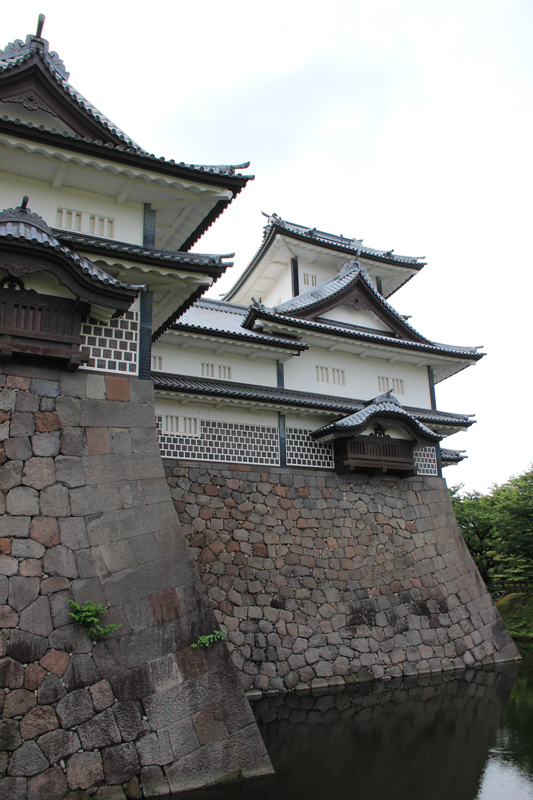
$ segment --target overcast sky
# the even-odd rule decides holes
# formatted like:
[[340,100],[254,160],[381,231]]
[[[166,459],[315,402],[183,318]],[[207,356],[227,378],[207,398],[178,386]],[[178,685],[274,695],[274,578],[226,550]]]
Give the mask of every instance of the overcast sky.
[[39,11],[47,14],[43,34],[65,62],[74,86],[146,149],[160,156],[197,164],[250,162],[256,177],[194,249],[210,252],[236,252],[234,269],[217,286],[215,295],[229,288],[260,245],[265,211],[319,229],[364,239],[366,245],[426,257],[427,267],[391,299],[422,334],[436,341],[462,345],[483,345],[487,355],[478,365],[437,386],[437,406],[445,411],[476,413],[477,422],[468,433],[449,438],[444,445],[468,450],[469,461],[444,472],[449,484],[463,482],[468,489],[482,490],[526,469],[533,460],[530,412],[533,383],[530,350],[533,290],[530,240],[531,216],[533,118],[532,0],[368,0],[275,3],[225,2],[135,4],[110,2],[95,9],[57,0],[3,6],[1,45],[35,31]]

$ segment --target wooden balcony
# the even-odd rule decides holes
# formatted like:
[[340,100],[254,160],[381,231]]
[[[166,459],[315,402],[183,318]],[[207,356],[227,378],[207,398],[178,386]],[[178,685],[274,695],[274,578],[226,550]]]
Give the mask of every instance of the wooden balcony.
[[413,451],[413,444],[407,440],[393,440],[386,437],[361,436],[352,438],[341,438],[336,440],[334,445],[336,470],[340,473],[349,472],[363,472],[373,474],[400,474],[407,476],[416,474]]
[[74,370],[82,363],[88,360],[88,356],[80,351],[80,330],[81,314],[84,310],[76,300],[40,294],[32,290],[0,289],[0,362],[8,362],[15,356],[45,360],[49,359],[62,361],[70,371]]

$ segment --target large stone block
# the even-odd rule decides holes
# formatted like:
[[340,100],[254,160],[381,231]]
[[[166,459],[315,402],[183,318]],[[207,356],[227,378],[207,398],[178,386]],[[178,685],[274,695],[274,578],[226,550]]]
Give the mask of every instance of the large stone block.
[[159,797],[168,796],[170,791],[169,785],[161,767],[155,766],[144,767],[141,771],[141,781],[144,796],[149,797]]
[[6,777],[1,779],[0,780],[0,800],[27,800],[27,779],[23,778],[16,778]]
[[[33,739],[41,735],[58,728],[58,721],[53,707],[40,705],[32,709],[22,720],[20,724],[20,732],[23,739],[26,740]],[[50,760],[47,755],[45,749],[43,752],[50,762]],[[43,749],[40,741],[39,746]]]
[[60,544],[59,532],[57,518],[38,517],[31,520],[31,526],[28,526],[30,538],[38,542],[48,549]]
[[[12,542],[11,555],[16,558],[29,559],[40,559],[46,551],[42,545],[30,539],[20,539]],[[39,569],[39,575],[42,573]]]
[[61,430],[61,453],[63,456],[76,457],[80,457],[88,454],[87,440],[84,428],[66,427]]
[[67,764],[67,778],[70,789],[87,789],[97,786],[103,782],[104,776],[102,765],[102,761],[99,751],[92,753],[77,753],[71,756]]
[[0,686],[3,688],[17,689],[23,687],[24,677],[24,671],[21,664],[9,657],[0,658]]
[[55,703],[62,699],[66,694],[66,690],[57,676],[52,674],[46,677],[38,689],[37,694],[37,700],[40,705],[46,705]]
[[8,768],[8,775],[14,777],[28,777],[44,771],[49,765],[41,750],[34,741],[29,741],[22,744],[13,754],[10,760]]
[[68,694],[61,699],[58,703],[56,709],[57,714],[64,729],[69,729],[82,724],[93,717],[94,711],[89,691],[86,689],[79,689]]
[[34,456],[43,457],[54,457],[58,455],[60,451],[60,431],[53,431],[51,432],[36,434],[31,437],[32,448]]
[[79,727],[77,730],[83,749],[88,750],[92,750],[118,744],[122,741],[120,732],[117,725],[114,715],[111,709],[107,709]]
[[93,659],[90,655],[78,654],[72,656],[67,669],[64,674],[63,679],[65,686],[69,692],[99,682],[100,676]]
[[117,401],[113,402],[89,399],[81,401],[80,416],[80,426],[85,427],[123,427],[134,428],[139,427],[144,428],[153,426],[154,420],[153,406]]
[[5,698],[3,710],[3,718],[23,716],[33,709],[37,701],[34,693],[25,689],[16,689],[8,693]]
[[32,378],[30,382],[29,391],[41,397],[56,398],[60,392],[60,385],[59,381],[47,380],[35,378]]
[[133,741],[144,731],[148,729],[147,723],[143,721],[142,715],[138,703],[133,701],[123,701],[116,703],[113,707],[113,713],[117,722],[123,741]]
[[8,644],[8,654],[13,658],[25,664],[37,661],[42,657],[48,648],[48,642],[45,637],[21,630],[13,630],[11,632]]
[[33,453],[29,437],[18,437],[18,438],[4,439],[4,450],[7,458],[13,460],[20,460],[24,462],[32,458]]
[[120,784],[126,782],[140,771],[140,766],[137,752],[134,743],[130,742],[119,745],[105,748],[102,754],[105,779],[107,784]]
[[32,778],[28,782],[28,791],[27,800],[63,800],[68,789],[68,785],[66,776],[62,769],[56,766]]
[[70,578],[78,578],[78,573],[74,556],[71,549],[63,545],[59,545],[49,549],[44,557],[43,564],[44,571],[50,575],[53,575]]
[[39,515],[39,494],[35,489],[28,487],[17,486],[11,489],[7,495],[6,502],[6,509],[7,513],[16,516],[34,516]]
[[40,579],[37,577],[22,577],[14,576],[9,579],[9,604],[15,611],[19,612],[31,604],[38,597],[40,588]]
[[0,720],[0,750],[5,751],[13,751],[22,745],[22,741],[19,730],[19,724],[16,720],[9,719]]
[[32,436],[35,432],[35,421],[34,414],[29,412],[13,412],[11,416],[10,429],[10,437],[15,438]]
[[70,516],[71,513],[70,504],[69,492],[67,487],[59,484],[55,484],[52,486],[48,487],[41,492],[40,497],[40,512],[42,516],[57,517],[61,517]]
[[19,566],[17,559],[7,555],[0,555],[0,575],[8,577],[17,575]]
[[2,535],[8,538],[27,538],[30,533],[30,526],[33,521],[24,517],[2,517]]
[[78,398],[61,396],[57,398],[55,405],[55,409],[64,427],[79,427],[80,413],[80,401]]
[[172,502],[162,504],[107,512],[87,519],[87,528],[90,540],[92,545],[97,545],[145,534],[167,528],[171,526],[176,526],[177,522]]
[[22,480],[23,460],[11,460],[0,467],[0,490],[5,493],[6,493],[13,488],[20,485]]
[[54,462],[58,482],[71,489],[84,486],[85,482],[85,478],[83,470],[81,457],[65,455],[60,455],[55,458]]
[[183,563],[173,558],[168,558],[146,564],[102,578],[102,584],[108,603],[112,606],[122,604],[144,597],[148,597],[159,592],[181,586],[190,580],[191,574],[191,567],[187,562]]
[[89,653],[92,649],[92,644],[86,632],[78,624],[70,624],[54,630],[49,637],[50,646],[55,649],[70,653]]
[[[84,519],[79,517],[67,517],[58,519],[61,544],[73,550],[78,550],[89,547],[89,542]],[[71,501],[72,499],[72,491],[71,493]]]
[[23,472],[22,483],[35,489],[40,490],[52,485],[56,479],[53,458],[34,457],[30,457],[25,463]]
[[39,636],[46,637],[52,632],[53,626],[50,611],[49,601],[47,597],[41,596],[23,610],[20,616],[19,625],[21,631],[26,631]]
[[170,742],[168,729],[163,729],[156,732],[148,733],[135,742],[140,761],[141,766],[149,766],[156,765],[163,766],[172,762],[175,757]]

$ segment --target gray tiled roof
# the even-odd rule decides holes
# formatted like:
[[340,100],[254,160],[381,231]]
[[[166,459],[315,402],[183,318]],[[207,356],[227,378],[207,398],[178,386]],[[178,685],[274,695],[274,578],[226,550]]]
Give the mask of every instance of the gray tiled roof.
[[270,346],[280,346],[298,351],[308,349],[307,345],[302,343],[264,334],[260,332],[243,328],[242,324],[248,312],[247,308],[232,305],[215,301],[203,300],[197,302],[183,314],[172,327],[173,330],[197,330],[206,333],[212,333],[255,342]]
[[247,324],[253,324],[256,319],[263,319],[278,323],[286,324],[295,327],[299,327],[323,333],[337,335],[410,349],[478,360],[483,357],[484,353],[478,353],[476,347],[460,347],[428,342],[428,343],[404,340],[385,334],[380,334],[374,331],[368,333],[358,328],[333,322],[329,323],[322,321],[318,322],[280,315],[269,309],[249,307],[251,308]]
[[300,311],[312,308],[327,299],[331,299],[359,281],[363,281],[367,289],[371,292],[377,303],[386,309],[402,326],[406,328],[419,338],[431,343],[419,334],[374,287],[365,267],[361,265],[354,259],[344,265],[336,276],[326,281],[319,286],[295,297],[269,310],[271,313],[290,316],[290,312]]
[[363,244],[363,240],[355,238],[345,237],[341,235],[336,235],[289,222],[275,214],[268,216],[268,226],[275,225],[289,231],[297,234],[313,242],[336,245],[352,251],[358,255],[369,256],[375,256],[407,265],[414,266],[423,266],[422,257],[415,257],[399,255],[394,254],[393,250],[386,251],[370,248]]
[[244,271],[225,295],[229,299],[245,281],[259,263],[277,234],[282,234],[286,232],[311,243],[345,252],[349,256],[357,258],[361,256],[419,271],[426,263],[419,257],[414,257],[395,255],[392,250],[386,251],[374,249],[362,245],[362,240],[327,233],[289,222],[275,214],[269,215],[264,214],[268,219],[268,223],[264,228],[261,245]]
[[316,430],[311,433],[312,437],[318,439],[336,431],[349,430],[360,427],[370,419],[379,414],[388,414],[408,418],[424,436],[439,441],[442,437],[432,431],[419,420],[414,414],[410,413],[403,408],[398,400],[390,393],[390,392],[386,394],[378,396],[359,410],[344,418]]
[[453,450],[449,449],[441,448],[441,460],[444,465],[452,464],[456,464],[463,460],[467,458],[465,451]]
[[234,254],[223,255],[207,254],[149,249],[136,245],[83,234],[68,232],[54,228],[53,233],[58,240],[70,242],[83,248],[83,246],[119,253],[127,259],[127,256],[167,263],[171,265],[178,264],[225,268],[232,266],[232,262],[228,262],[223,259],[231,258]]
[[[158,158],[145,150],[100,111],[68,82],[69,74],[57,53],[49,50],[49,44],[47,40],[29,34],[24,41],[18,39],[6,46],[0,53],[0,73],[13,69],[35,56],[39,57],[59,86],[83,111],[101,126],[103,139],[107,130],[125,144],[117,146],[110,142],[104,144],[102,141],[89,138],[84,141],[105,148],[126,152],[130,154],[197,172],[213,175],[241,178],[248,180],[254,177],[240,174],[240,169],[247,169],[249,162],[237,165],[201,165],[182,162],[177,163],[174,159],[168,161],[163,157]],[[68,139],[83,140],[77,133],[72,136],[65,131],[48,130],[41,124],[36,129]],[[18,119],[18,124],[30,128],[36,128],[32,123],[22,123]],[[2,121],[13,122],[8,115],[2,115]]]
[[[354,413],[364,408],[366,404],[363,400],[325,395],[295,390],[203,378],[199,378],[183,375],[154,372],[152,376],[155,389],[256,401],[314,409],[341,414]],[[413,415],[416,419],[428,424],[461,426],[467,428],[475,422],[469,415],[454,414],[428,409],[405,407],[405,411]]]
[[8,208],[0,212],[0,239],[10,241],[14,240],[25,241],[34,245],[39,245],[48,250],[52,249],[67,257],[84,273],[88,274],[93,280],[119,288],[141,290],[145,286],[134,286],[122,283],[111,276],[88,259],[81,256],[57,240],[52,230],[40,216],[24,207]]

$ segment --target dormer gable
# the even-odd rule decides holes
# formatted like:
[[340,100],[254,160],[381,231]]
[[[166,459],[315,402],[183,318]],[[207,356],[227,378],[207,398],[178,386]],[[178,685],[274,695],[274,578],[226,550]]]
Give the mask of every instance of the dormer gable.
[[15,40],[0,51],[0,111],[12,118],[19,118],[26,122],[34,122],[35,128],[44,123],[49,128],[52,122],[57,128],[91,141],[99,141],[104,144],[123,145],[140,149],[136,143],[109,120],[68,82],[69,74],[57,53],[49,50],[49,42],[40,36],[43,25],[39,24],[36,36],[28,35],[25,41]]
[[[314,321],[336,321],[357,327],[382,330],[398,338],[409,341],[425,343],[429,341],[421,336],[375,289],[366,270],[357,260],[354,259],[344,265],[336,276],[320,285],[281,304],[272,310],[278,317]],[[356,312],[352,321],[345,322],[338,313],[339,309],[349,309]]]

